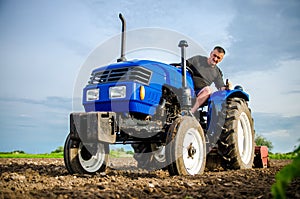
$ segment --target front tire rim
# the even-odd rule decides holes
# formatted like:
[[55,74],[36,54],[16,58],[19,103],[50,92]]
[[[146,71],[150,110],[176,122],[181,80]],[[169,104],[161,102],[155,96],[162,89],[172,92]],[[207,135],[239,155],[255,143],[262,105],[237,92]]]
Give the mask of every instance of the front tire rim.
[[154,153],[154,157],[157,161],[162,163],[165,162],[166,162],[165,150],[165,146],[161,146],[157,147],[157,150],[152,153]]
[[237,134],[238,138],[238,148],[241,159],[244,164],[248,164],[251,159],[252,153],[252,147],[253,149],[252,142],[252,131],[251,127],[250,122],[246,113],[244,112],[242,112],[239,118],[238,125],[238,130]]
[[[84,146],[81,141],[78,151],[79,161],[83,169],[88,172],[91,173],[98,171],[105,162],[105,152],[104,145],[100,143],[99,143],[95,146],[96,145],[92,145],[86,144],[88,145]],[[97,147],[95,148],[95,152],[93,152],[93,155],[90,151],[93,149],[94,151],[94,148],[92,147]]]
[[203,155],[203,141],[199,133],[195,128],[192,128],[187,131],[183,140],[183,148],[182,146],[183,154],[183,159],[184,165],[187,171],[190,175],[198,174],[202,166],[204,153]]

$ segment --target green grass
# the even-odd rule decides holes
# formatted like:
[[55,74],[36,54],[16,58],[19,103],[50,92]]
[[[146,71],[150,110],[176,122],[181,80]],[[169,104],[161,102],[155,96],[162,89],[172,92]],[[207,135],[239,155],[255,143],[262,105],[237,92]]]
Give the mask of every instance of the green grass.
[[[22,152],[0,152],[0,158],[63,158],[63,152],[54,152],[42,154],[28,154],[24,152],[20,151]],[[117,158],[120,157],[131,157],[133,156],[133,152],[131,151],[124,151],[124,149],[120,148],[122,149],[114,149],[110,150],[110,156],[113,157]],[[294,159],[297,157],[297,153],[295,152],[292,152],[288,153],[276,153],[274,154],[270,153],[269,156],[270,159]]]
[[[0,158],[63,158],[63,152],[56,152],[41,154],[28,154],[24,152],[0,152]],[[123,157],[133,157],[133,152],[131,151],[125,151],[122,149],[116,149],[118,150],[113,149],[111,150],[110,151],[110,157],[118,158]]]
[[131,151],[115,150],[114,149],[110,150],[110,154],[109,152],[110,157],[118,158],[123,157],[133,157],[133,152]]
[[292,153],[288,153],[280,154],[282,153],[269,154],[269,158],[272,159],[295,159],[297,157],[297,153],[295,152],[290,152]]
[[34,154],[18,153],[4,153],[0,152],[0,158],[63,158],[63,153],[54,153],[46,154],[48,153],[44,154]]

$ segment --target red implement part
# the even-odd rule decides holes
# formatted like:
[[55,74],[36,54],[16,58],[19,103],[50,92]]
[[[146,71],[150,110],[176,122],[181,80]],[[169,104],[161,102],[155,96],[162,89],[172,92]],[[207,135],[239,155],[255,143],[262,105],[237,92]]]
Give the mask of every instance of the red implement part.
[[256,145],[255,150],[254,167],[257,168],[265,168],[269,167],[268,150],[269,149],[265,146],[257,146]]

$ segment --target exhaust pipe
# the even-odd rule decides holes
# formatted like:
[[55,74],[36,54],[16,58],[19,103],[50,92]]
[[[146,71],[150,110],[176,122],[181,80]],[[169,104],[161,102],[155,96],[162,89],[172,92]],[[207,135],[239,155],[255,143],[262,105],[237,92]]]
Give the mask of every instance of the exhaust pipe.
[[121,56],[118,60],[117,58],[117,62],[121,62],[126,61],[125,54],[125,39],[126,41],[125,35],[126,27],[126,23],[125,19],[121,13],[120,12],[119,17],[122,23],[122,30],[121,45]]
[[189,111],[192,104],[191,101],[191,91],[189,87],[187,87],[186,69],[186,55],[185,51],[187,46],[188,48],[188,44],[187,41],[183,40],[182,39],[179,43],[178,47],[182,48],[181,49],[181,61],[182,79],[182,109],[185,111]]
[[178,47],[182,48],[181,49],[181,59],[182,75],[182,87],[185,88],[187,87],[186,78],[186,57],[185,48],[189,46],[188,45],[187,41],[183,40],[182,39],[179,43]]

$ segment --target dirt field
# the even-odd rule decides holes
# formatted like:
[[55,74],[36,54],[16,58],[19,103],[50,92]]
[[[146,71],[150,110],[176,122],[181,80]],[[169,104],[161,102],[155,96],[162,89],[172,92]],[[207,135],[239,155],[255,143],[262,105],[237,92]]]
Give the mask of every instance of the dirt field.
[[[256,169],[232,171],[226,171],[206,172],[202,175],[185,177],[181,176],[170,177],[167,171],[154,171],[150,172],[136,169],[136,162],[131,158],[119,158],[117,159],[111,159],[109,167],[105,173],[100,173],[94,176],[86,175],[69,175],[64,166],[63,159],[0,159],[0,198],[106,198],[208,198],[271,198],[270,186],[275,182],[275,174],[285,165],[290,162],[286,160],[273,160],[269,169]],[[287,192],[288,198],[300,198],[300,179],[293,181]]]

